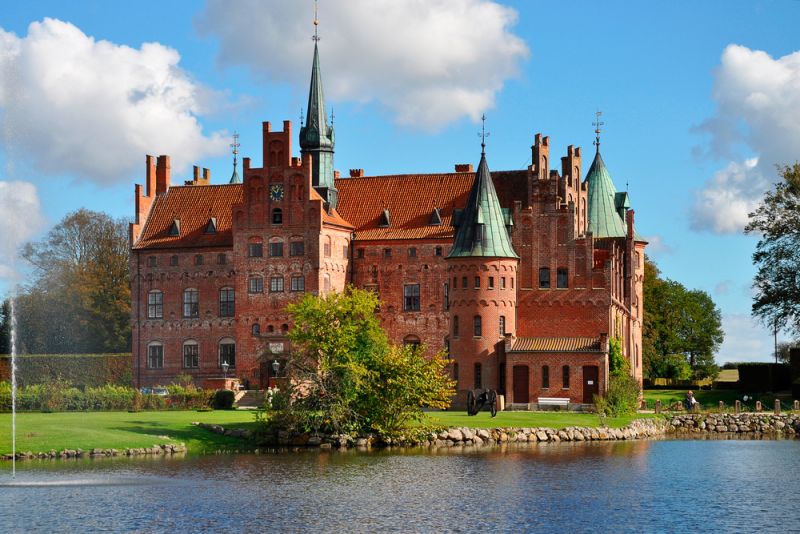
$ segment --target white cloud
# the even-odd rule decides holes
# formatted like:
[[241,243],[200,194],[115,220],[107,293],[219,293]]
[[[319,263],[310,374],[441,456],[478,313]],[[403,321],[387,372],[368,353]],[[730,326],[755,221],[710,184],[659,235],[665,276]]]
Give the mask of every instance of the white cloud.
[[672,247],[668,245],[664,242],[663,236],[659,235],[650,235],[643,238],[648,242],[647,251],[648,256],[657,257],[665,255],[670,255],[674,252]]
[[211,91],[195,82],[179,66],[180,56],[177,51],[157,43],[145,43],[138,49],[92,38],[70,23],[47,18],[29,25],[27,37],[20,37],[0,29],[0,120],[2,124],[2,138],[7,150],[26,154],[39,172],[51,175],[72,174],[81,179],[107,184],[128,180],[131,173],[142,170],[145,154],[171,154],[173,167],[179,171],[203,157],[224,153],[227,145],[220,133],[205,135],[198,120]]
[[[725,333],[725,339],[715,358],[718,363],[738,361],[774,361],[774,342],[772,332],[756,322],[749,314],[722,314],[722,327]],[[782,336],[779,335],[779,343]]]
[[777,178],[774,165],[795,163],[800,153],[800,50],[776,59],[765,52],[738,45],[729,45],[723,52],[720,65],[717,69],[713,97],[717,104],[716,114],[704,122],[696,130],[710,135],[706,153],[712,156],[732,159],[737,151],[743,148],[755,157],[748,160],[741,159],[732,161],[712,177],[697,194],[691,214],[692,228],[720,233],[734,233],[742,231],[747,221],[747,213],[753,210],[765,192]]
[[713,291],[715,295],[726,295],[730,293],[732,282],[729,280],[723,280],[715,285]]
[[3,230],[0,234],[0,280],[4,280],[14,282],[17,275],[17,257],[19,247],[34,235],[43,229],[44,222],[37,190],[33,184],[22,181],[0,181],[0,226]]
[[[475,121],[494,104],[495,96],[507,79],[517,74],[519,61],[529,56],[524,42],[510,31],[517,18],[515,10],[488,0],[338,0],[321,5],[320,52],[326,94],[334,100],[345,100],[363,103],[375,102],[392,113],[399,124],[436,130],[466,115]],[[201,32],[218,36],[220,40],[219,62],[223,65],[244,64],[257,76],[280,82],[288,82],[302,89],[307,89],[311,59],[311,21],[310,2],[264,2],[260,0],[209,0],[206,11],[197,19]]]

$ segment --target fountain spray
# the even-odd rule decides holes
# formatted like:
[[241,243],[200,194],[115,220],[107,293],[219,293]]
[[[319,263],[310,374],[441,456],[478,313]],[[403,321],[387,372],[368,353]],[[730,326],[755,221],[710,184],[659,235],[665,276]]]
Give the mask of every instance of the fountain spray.
[[12,295],[10,299],[10,326],[11,370],[11,385],[12,407],[12,479],[16,478],[16,396],[17,392],[16,371],[16,341],[17,327],[15,309],[15,301]]

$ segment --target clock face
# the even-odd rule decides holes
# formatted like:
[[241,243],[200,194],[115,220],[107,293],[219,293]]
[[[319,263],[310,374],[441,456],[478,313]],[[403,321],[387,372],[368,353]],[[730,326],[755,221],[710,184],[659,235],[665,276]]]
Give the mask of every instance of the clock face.
[[277,201],[282,201],[284,194],[283,185],[279,184],[273,184],[270,189],[270,196],[272,200]]

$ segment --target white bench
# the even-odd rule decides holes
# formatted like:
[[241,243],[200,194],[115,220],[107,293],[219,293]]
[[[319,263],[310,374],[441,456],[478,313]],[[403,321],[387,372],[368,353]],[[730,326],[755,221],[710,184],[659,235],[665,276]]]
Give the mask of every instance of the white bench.
[[569,398],[545,397],[538,397],[537,400],[539,407],[550,406],[558,407],[559,409],[563,408],[567,408],[569,404]]

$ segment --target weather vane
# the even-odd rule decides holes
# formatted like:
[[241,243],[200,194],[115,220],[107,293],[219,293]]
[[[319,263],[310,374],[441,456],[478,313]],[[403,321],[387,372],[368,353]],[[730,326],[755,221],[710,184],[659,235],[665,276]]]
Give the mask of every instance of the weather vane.
[[300,113],[300,126],[303,127],[304,123],[304,115],[302,107],[301,106]]
[[233,143],[229,145],[232,148],[234,169],[236,168],[237,162],[237,157],[239,152],[238,148],[240,147],[240,143],[238,142],[239,136],[238,132],[234,132],[233,137]]
[[598,153],[599,151],[601,128],[605,123],[600,121],[601,114],[603,113],[599,110],[595,112],[596,118],[592,125],[596,126],[594,131],[596,135],[596,139],[593,144],[597,147]]
[[315,42],[320,40],[320,37],[318,35],[318,27],[319,23],[318,14],[318,0],[315,0],[315,11],[313,23],[315,27],[314,30],[314,35],[312,38]]
[[481,142],[482,154],[485,154],[485,139],[490,136],[490,133],[485,131],[485,125],[486,117],[484,113],[481,118],[482,122],[482,131],[478,134],[481,138]]
[[334,111],[332,105],[331,107],[330,122],[331,126],[333,126],[334,122]]

